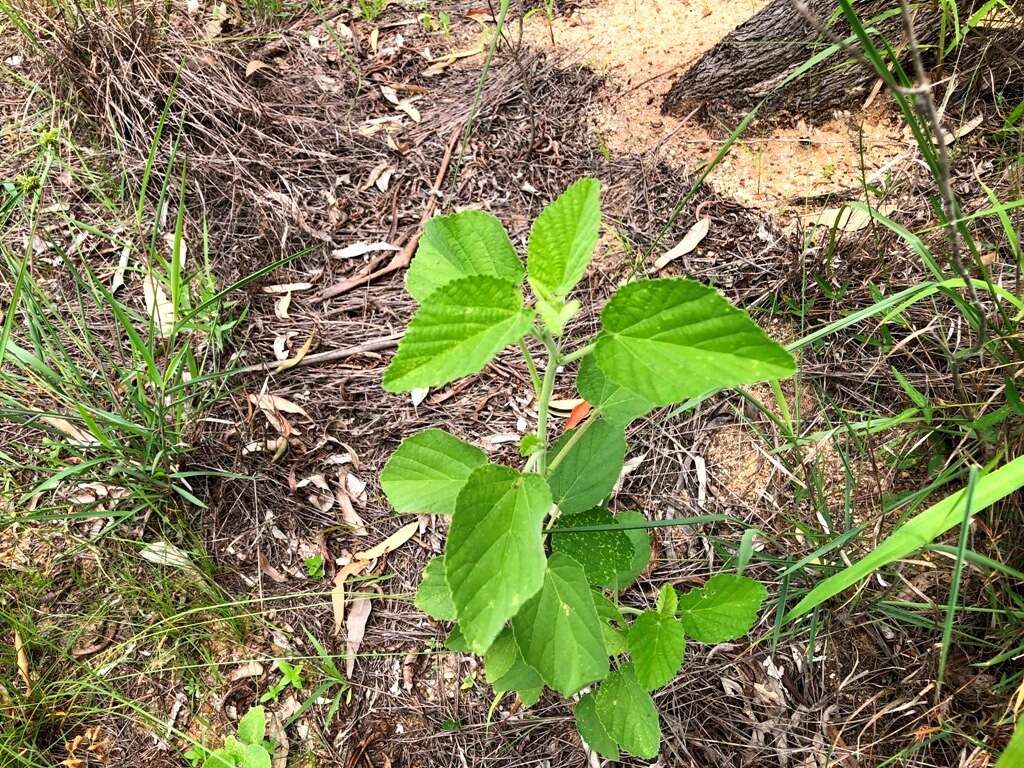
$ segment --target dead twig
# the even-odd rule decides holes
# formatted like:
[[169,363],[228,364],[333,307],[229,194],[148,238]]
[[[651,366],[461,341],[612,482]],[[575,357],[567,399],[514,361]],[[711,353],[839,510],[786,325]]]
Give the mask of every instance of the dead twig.
[[[334,284],[311,298],[313,302],[325,301],[345,293],[354,288],[407,267],[411,260],[419,241],[424,226],[434,212],[439,191],[450,164],[454,147],[462,131],[461,122],[452,133],[441,161],[435,182],[430,192],[419,224],[414,233],[386,266],[369,273],[349,278]],[[372,269],[374,262],[370,262],[370,269]]]

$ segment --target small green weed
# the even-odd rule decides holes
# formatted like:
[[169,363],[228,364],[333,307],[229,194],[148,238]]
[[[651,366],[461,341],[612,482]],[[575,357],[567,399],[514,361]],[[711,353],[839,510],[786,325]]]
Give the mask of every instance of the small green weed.
[[230,735],[226,737],[222,747],[211,750],[201,745],[194,745],[183,755],[193,768],[270,768],[273,746],[265,739],[266,721],[264,709],[260,706],[254,706],[239,720],[237,737]]

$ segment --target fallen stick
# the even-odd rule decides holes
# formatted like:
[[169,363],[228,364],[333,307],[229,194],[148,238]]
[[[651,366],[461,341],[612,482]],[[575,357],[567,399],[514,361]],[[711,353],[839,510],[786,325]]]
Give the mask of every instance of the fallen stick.
[[426,204],[419,224],[414,233],[386,266],[363,275],[359,275],[340,281],[311,297],[310,301],[316,302],[325,301],[345,293],[354,288],[407,267],[411,260],[419,241],[424,225],[431,216],[436,206],[437,197],[451,161],[454,148],[461,134],[463,124],[461,121],[455,128],[449,140]]
[[371,340],[358,345],[335,350],[331,350],[307,355],[290,367],[280,371],[278,369],[282,361],[277,361],[254,364],[230,371],[232,375],[258,372],[281,373],[298,367],[339,360],[363,353],[380,351],[395,348],[403,334],[394,334],[394,335]]

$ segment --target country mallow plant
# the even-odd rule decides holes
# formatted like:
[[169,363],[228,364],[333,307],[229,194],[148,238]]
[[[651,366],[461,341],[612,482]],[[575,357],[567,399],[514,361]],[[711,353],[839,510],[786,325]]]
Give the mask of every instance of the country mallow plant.
[[[389,393],[436,387],[478,372],[509,345],[520,347],[536,391],[537,426],[521,440],[522,469],[492,463],[481,449],[435,428],[405,438],[382,471],[381,486],[397,513],[448,516],[450,524],[444,553],[426,565],[415,604],[435,620],[455,622],[447,647],[483,656],[487,680],[498,695],[514,694],[528,707],[548,688],[573,702],[579,734],[594,751],[613,760],[623,753],[644,759],[657,756],[661,739],[659,716],[651,692],[669,683],[681,668],[686,642],[715,643],[737,639],[754,625],[766,593],[759,582],[732,573],[715,574],[703,587],[678,594],[672,585],[663,585],[653,608],[642,610],[620,604],[617,597],[646,570],[651,553],[648,523],[638,511],[613,512],[610,499],[627,455],[626,427],[659,406],[683,402],[720,390],[793,375],[793,357],[713,288],[685,279],[640,279],[620,287],[601,312],[599,333],[592,339],[566,343],[562,333],[581,305],[569,296],[585,273],[598,240],[601,216],[599,181],[582,178],[539,214],[530,231],[525,268],[500,220],[476,209],[431,219],[426,226],[406,278],[406,289],[419,306],[382,380]],[[593,408],[583,421],[552,440],[549,407],[559,372],[575,373],[578,392]],[[544,348],[543,365],[531,357],[529,340]]]

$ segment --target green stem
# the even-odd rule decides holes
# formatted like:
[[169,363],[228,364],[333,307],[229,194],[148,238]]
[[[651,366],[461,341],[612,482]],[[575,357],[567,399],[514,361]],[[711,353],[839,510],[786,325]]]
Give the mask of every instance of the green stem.
[[780,412],[785,434],[792,444],[796,442],[793,419],[787,401],[781,388],[779,380],[774,379],[769,382],[775,400]]
[[596,343],[590,343],[575,351],[567,354],[561,360],[562,364],[569,364],[585,356],[594,350]]
[[546,474],[547,466],[549,405],[553,392],[556,372],[559,364],[559,351],[556,344],[548,332],[544,332],[542,339],[548,354],[548,360],[544,375],[538,400],[538,420],[537,433],[540,449],[536,455],[538,472],[542,475]]
[[530,375],[534,391],[535,397],[539,398],[542,387],[542,383],[533,357],[530,352],[524,337],[519,342],[519,346]]

